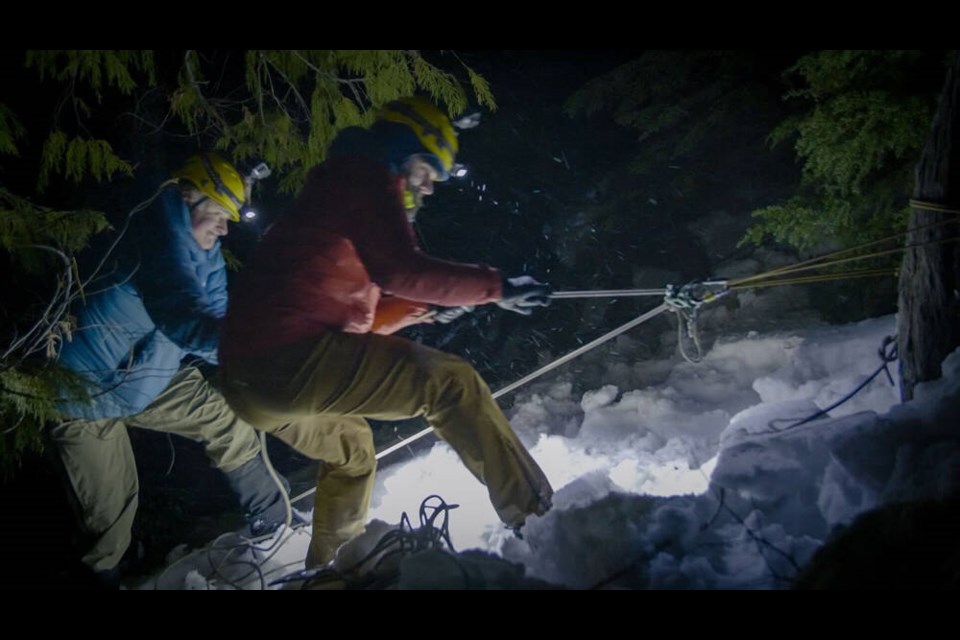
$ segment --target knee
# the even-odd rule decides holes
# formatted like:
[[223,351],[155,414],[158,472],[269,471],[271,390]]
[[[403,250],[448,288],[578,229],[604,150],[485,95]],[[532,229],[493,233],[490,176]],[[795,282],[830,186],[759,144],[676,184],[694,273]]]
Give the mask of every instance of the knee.
[[364,476],[375,471],[377,463],[372,431],[366,429],[350,433],[343,433],[339,435],[338,450],[340,460],[326,460],[324,461],[339,473],[353,477]]
[[431,378],[436,390],[436,399],[440,409],[440,407],[460,404],[483,393],[487,388],[486,384],[470,363],[456,356],[451,356],[436,364],[431,374]]

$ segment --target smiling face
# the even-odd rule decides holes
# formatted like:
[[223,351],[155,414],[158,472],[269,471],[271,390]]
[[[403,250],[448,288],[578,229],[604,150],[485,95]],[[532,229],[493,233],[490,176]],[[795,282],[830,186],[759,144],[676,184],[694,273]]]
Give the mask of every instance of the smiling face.
[[202,249],[207,250],[211,249],[221,237],[227,235],[228,231],[227,223],[231,216],[229,211],[223,206],[208,198],[204,199],[202,194],[195,190],[189,190],[182,195],[190,210],[192,234]]

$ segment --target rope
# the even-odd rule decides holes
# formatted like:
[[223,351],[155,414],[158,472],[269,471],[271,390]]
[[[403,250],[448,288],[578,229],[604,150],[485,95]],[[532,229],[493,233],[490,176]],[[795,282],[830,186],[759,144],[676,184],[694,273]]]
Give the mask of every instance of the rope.
[[175,464],[176,458],[176,451],[174,443],[172,437],[172,435],[168,432],[166,435],[166,439],[169,446],[170,454],[170,462],[164,476],[169,476],[173,469]]
[[[420,528],[413,529],[406,511],[402,514],[399,527],[384,534],[370,552],[357,562],[344,569],[325,568],[321,569],[310,569],[293,573],[271,582],[270,586],[302,580],[301,589],[309,589],[342,582],[347,589],[382,588],[394,582],[399,574],[399,558],[422,551],[448,549],[452,555],[456,553],[451,540],[449,530],[449,512],[460,505],[446,503],[439,495],[430,495],[422,501],[419,510]],[[376,560],[369,570],[361,572],[362,567]],[[458,563],[468,583],[470,578]]]
[[[520,379],[493,393],[493,398],[496,399],[545,374],[613,338],[645,322],[671,308],[666,302],[651,310],[548,364]],[[377,453],[375,458],[379,460],[417,440],[429,435],[434,431],[434,427],[428,427]],[[316,487],[307,490],[291,499],[291,503],[295,503],[315,493]]]
[[[520,379],[493,393],[493,398],[496,399],[558,367],[609,340],[655,317],[670,308],[664,303],[655,308],[565,355]],[[378,453],[375,458],[379,460],[393,452],[433,432],[433,427],[428,427]],[[308,490],[294,499],[294,503],[310,494],[315,490]]]
[[[764,280],[777,275],[788,275],[825,267],[838,265],[865,259],[897,254],[905,251],[930,245],[943,244],[960,241],[960,237],[953,237],[928,241],[888,250],[816,264],[810,264],[800,267],[783,268],[755,276],[732,281],[729,286],[734,289],[743,287],[744,283],[760,280]],[[823,275],[836,275],[838,279],[845,278],[846,274],[840,273]],[[775,285],[781,281],[773,281]],[[864,273],[862,272],[850,272],[854,273]]]
[[[692,364],[697,364],[702,362],[703,357],[698,328],[696,323],[697,317],[697,310],[695,309],[692,313],[681,310],[677,310],[678,322],[678,348],[681,355],[686,361]],[[683,331],[685,326],[687,335],[693,342],[697,350],[696,358],[692,358],[688,355],[684,346]]]
[[949,213],[960,214],[960,209],[941,204],[917,199],[909,199],[909,206],[916,209],[917,209]]
[[895,336],[886,336],[877,352],[882,363],[873,373],[852,391],[832,405],[817,412],[786,427],[778,429],[773,423],[793,421],[797,419],[781,418],[772,420],[767,424],[775,432],[782,432],[810,422],[827,415],[833,410],[848,401],[873,381],[881,372],[885,373],[891,386],[896,385],[887,366],[898,359],[898,347]]
[[[286,529],[290,529],[293,518],[292,509],[292,502],[287,491],[273,465],[268,453],[267,439],[265,431],[259,431],[258,434],[261,446],[261,454],[265,465],[271,478],[274,482],[284,502],[285,512],[285,520],[283,524]],[[280,542],[280,535],[275,542],[264,550],[268,551],[274,548]]]
[[585,298],[618,297],[653,296],[664,296],[667,289],[661,288],[659,289],[629,289],[607,290],[582,290],[554,292],[550,294],[550,299],[572,299]]
[[[778,268],[743,278],[731,280],[730,287],[748,282],[808,269],[810,265],[829,266],[840,263],[830,259],[856,252],[866,248],[905,238],[909,234],[950,224],[957,223],[953,218],[912,228],[908,230],[876,240],[797,263]],[[844,260],[849,261],[879,256],[874,254],[867,254]],[[927,243],[923,243],[919,245],[907,246],[892,250],[894,252],[903,251],[913,247],[922,246]],[[885,255],[885,251],[879,255]]]
[[866,277],[887,276],[896,276],[899,272],[895,269],[874,269],[832,274],[819,274],[794,278],[788,278],[765,281],[748,284],[733,285],[729,288],[733,290],[742,290],[780,285],[833,281]]
[[[306,526],[306,522],[296,527],[291,526],[293,520],[292,501],[269,457],[266,433],[261,430],[258,434],[261,447],[261,454],[268,473],[278,489],[284,503],[286,515],[283,525],[278,530],[266,535],[251,538],[238,534],[240,542],[224,546],[216,546],[224,536],[217,537],[207,550],[207,561],[210,565],[212,574],[237,589],[241,589],[241,584],[255,572],[258,576],[260,588],[264,589],[266,584],[262,567],[292,538],[294,529]],[[233,580],[224,575],[223,570],[229,565],[246,565],[251,567],[251,571]],[[255,552],[252,561],[240,558],[232,559],[232,555],[240,549],[247,551],[258,551],[266,554],[258,560]],[[189,556],[185,556],[165,569],[157,578],[157,584],[171,568]],[[225,551],[224,556],[215,564],[212,555],[214,551]],[[274,538],[273,542],[265,547],[258,547],[255,543]],[[291,532],[285,538],[283,532]]]

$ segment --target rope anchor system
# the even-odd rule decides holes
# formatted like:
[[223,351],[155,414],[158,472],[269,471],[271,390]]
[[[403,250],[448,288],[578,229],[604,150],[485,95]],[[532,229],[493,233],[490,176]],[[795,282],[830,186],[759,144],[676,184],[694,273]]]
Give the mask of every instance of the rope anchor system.
[[726,279],[717,279],[702,281],[693,281],[683,286],[667,285],[665,291],[665,301],[673,310],[698,310],[703,304],[714,301],[728,294],[730,290]]
[[[700,308],[706,303],[715,301],[727,295],[731,290],[726,279],[716,279],[703,281],[694,281],[682,286],[672,285],[667,285],[665,294],[664,303],[678,316],[678,348],[683,358],[687,361],[694,364],[701,362],[703,357],[697,322]],[[688,354],[684,344],[684,327],[686,331],[686,335],[696,348],[696,355],[692,357]]]

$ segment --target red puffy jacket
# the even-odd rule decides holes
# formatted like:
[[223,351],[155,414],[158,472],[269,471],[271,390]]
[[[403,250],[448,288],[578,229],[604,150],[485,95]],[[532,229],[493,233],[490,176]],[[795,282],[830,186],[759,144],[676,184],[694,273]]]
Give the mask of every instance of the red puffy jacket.
[[346,156],[327,161],[312,170],[291,211],[276,222],[262,240],[251,266],[246,269],[230,299],[220,341],[220,359],[267,353],[272,348],[300,341],[327,331],[390,333],[417,321],[432,305],[451,306],[484,304],[501,298],[500,272],[487,266],[456,263],[429,257],[420,251],[403,205],[403,181],[372,160]]

